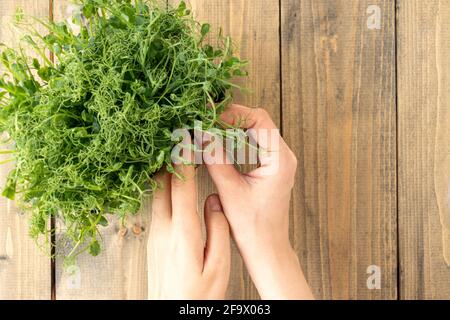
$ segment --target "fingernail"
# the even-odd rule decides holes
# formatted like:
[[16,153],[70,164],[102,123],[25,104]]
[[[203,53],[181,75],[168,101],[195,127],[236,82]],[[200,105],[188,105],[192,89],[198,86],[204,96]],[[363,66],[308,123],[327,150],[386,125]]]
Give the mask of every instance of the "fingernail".
[[221,212],[223,211],[219,197],[216,195],[212,196],[208,199],[208,206],[210,210],[210,211],[215,212]]

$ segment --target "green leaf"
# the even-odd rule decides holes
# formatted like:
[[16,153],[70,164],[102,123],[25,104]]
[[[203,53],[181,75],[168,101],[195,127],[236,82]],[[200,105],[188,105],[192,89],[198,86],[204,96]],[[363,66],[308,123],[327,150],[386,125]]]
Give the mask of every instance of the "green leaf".
[[226,66],[228,67],[232,67],[237,64],[240,63],[240,59],[236,57],[232,57],[228,59],[225,63]]
[[16,170],[12,170],[9,174],[6,184],[6,185],[2,193],[2,195],[11,200],[14,200],[16,192],[16,186],[17,182],[15,178],[14,177],[16,173]]
[[98,256],[100,254],[101,250],[100,244],[99,244],[97,240],[96,240],[92,242],[91,243],[89,246],[89,253],[93,256]]
[[87,3],[89,4],[84,5],[82,9],[83,16],[88,19],[90,19],[94,13],[97,9],[92,3]]
[[135,19],[135,25],[140,26],[146,24],[147,20],[143,17],[139,16],[136,16]]
[[43,67],[38,70],[38,74],[41,79],[45,81],[48,81],[50,79],[51,75],[51,69],[48,67]]
[[102,216],[98,222],[98,224],[102,226],[107,227],[109,223],[107,219],[103,216]]
[[245,77],[243,76],[248,76],[248,72],[246,71],[245,71],[238,69],[239,70],[234,70],[233,73],[234,76],[240,76]]
[[201,29],[201,33],[202,37],[205,37],[210,30],[211,27],[210,24],[205,23],[205,24],[202,25]]
[[23,82],[23,87],[27,89],[29,93],[33,94],[37,91],[37,87],[36,84],[37,84],[34,80],[28,79],[24,81]]
[[205,48],[203,49],[208,58],[210,58],[214,57],[214,50],[212,46],[211,45],[207,45],[203,47]]
[[16,191],[10,186],[6,186],[8,187],[5,187],[2,193],[3,196],[11,200],[14,200]]
[[187,8],[185,1],[181,0],[178,6],[178,7],[177,11],[180,16],[183,16],[185,14],[186,6]]
[[15,23],[19,23],[23,21],[25,15],[24,12],[23,8],[19,7],[17,7],[15,13]]
[[40,69],[40,65],[39,61],[35,58],[34,58],[32,63],[34,68],[38,70]]

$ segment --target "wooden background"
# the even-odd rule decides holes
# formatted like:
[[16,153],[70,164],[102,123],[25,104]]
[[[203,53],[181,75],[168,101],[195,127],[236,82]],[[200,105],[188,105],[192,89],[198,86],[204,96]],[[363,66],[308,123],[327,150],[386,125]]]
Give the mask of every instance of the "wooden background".
[[[293,195],[291,218],[291,237],[317,299],[427,299],[450,298],[450,0],[189,0],[198,19],[223,27],[237,42],[242,57],[251,61],[249,78],[244,84],[254,92],[250,95],[237,97],[237,102],[268,109],[299,159],[297,182]],[[105,251],[99,258],[83,256],[71,273],[63,272],[60,260],[54,264],[37,250],[27,236],[27,220],[10,202],[0,199],[0,299],[145,299],[147,290],[146,245],[149,218],[148,207],[124,229],[113,223],[103,231]],[[67,17],[70,12],[69,0],[0,0],[0,42],[13,43],[17,41],[9,30],[8,24],[17,6],[23,6],[27,14],[59,20]],[[235,248],[229,298],[255,300],[258,296]],[[368,289],[368,269],[372,266],[378,266],[381,274],[381,289]],[[199,176],[200,202],[215,189],[202,169]],[[8,167],[1,167],[0,182],[4,181]]]

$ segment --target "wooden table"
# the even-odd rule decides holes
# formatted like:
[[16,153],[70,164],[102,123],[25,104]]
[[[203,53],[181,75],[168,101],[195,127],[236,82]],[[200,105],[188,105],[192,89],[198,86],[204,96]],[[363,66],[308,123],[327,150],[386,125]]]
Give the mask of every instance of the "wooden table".
[[[250,60],[250,77],[244,84],[253,90],[253,94],[237,97],[238,102],[251,106],[264,106],[279,125],[285,138],[297,155],[299,162],[291,214],[291,236],[310,284],[317,298],[334,299],[383,299],[450,298],[450,31],[450,0],[190,0],[198,19],[224,28],[237,41],[242,57]],[[63,272],[60,260],[54,264],[38,251],[27,235],[27,219],[9,202],[2,198],[0,202],[0,299],[145,299],[147,290],[146,251],[149,215],[145,207],[142,215],[129,222],[128,228],[122,229],[115,223],[103,231],[105,251],[100,257],[83,256],[72,273]],[[27,14],[60,19],[68,15],[67,0],[2,0],[0,7],[0,40],[10,43],[13,39],[6,26],[17,6],[23,6]],[[239,255],[234,248],[232,277],[228,296],[237,299],[259,298]],[[202,200],[215,189],[205,171],[200,168],[199,187]],[[8,168],[3,167],[0,174],[3,179]]]

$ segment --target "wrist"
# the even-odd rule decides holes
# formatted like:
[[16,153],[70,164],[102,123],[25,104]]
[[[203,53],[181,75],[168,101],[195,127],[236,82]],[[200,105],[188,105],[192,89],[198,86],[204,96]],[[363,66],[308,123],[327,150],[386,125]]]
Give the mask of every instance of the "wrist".
[[272,300],[275,299],[314,299],[304,276],[297,255],[288,240],[287,243],[276,246],[268,246],[259,249],[253,248],[252,252],[243,253],[244,260],[251,277],[262,299]]

